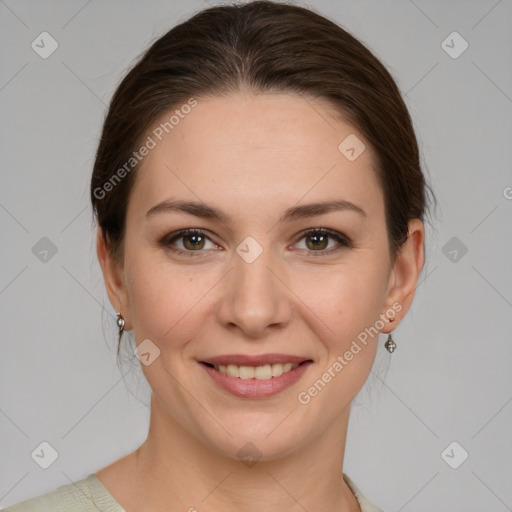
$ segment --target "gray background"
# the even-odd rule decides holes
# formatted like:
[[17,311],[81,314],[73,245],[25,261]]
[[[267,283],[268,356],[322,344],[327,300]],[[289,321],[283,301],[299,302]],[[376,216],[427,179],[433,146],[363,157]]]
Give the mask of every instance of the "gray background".
[[[369,499],[388,511],[512,511],[512,347],[510,329],[512,301],[512,147],[512,4],[511,0],[453,1],[325,1],[305,3],[342,25],[369,46],[394,75],[411,111],[426,167],[441,206],[427,230],[427,261],[411,311],[393,334],[399,348],[391,357],[383,347],[383,335],[372,374],[353,404],[344,469]],[[194,12],[216,2],[124,1],[0,1],[1,74],[0,301],[1,337],[0,382],[0,507],[9,505],[80,479],[136,448],[147,437],[149,390],[139,370],[116,365],[114,312],[108,302],[95,252],[88,187],[96,145],[108,101],[120,80],[148,44]],[[60,46],[48,59],[41,58],[30,46],[42,31],[48,31]],[[48,469],[42,469],[30,455],[45,440],[60,455]],[[456,30],[470,46],[457,58],[451,58],[441,43]],[[56,254],[41,252],[47,243],[46,236],[57,248]],[[448,40],[453,52],[461,48],[461,40]],[[456,469],[448,466],[460,463],[464,449],[470,457]],[[458,445],[443,458],[441,453],[455,440]]]

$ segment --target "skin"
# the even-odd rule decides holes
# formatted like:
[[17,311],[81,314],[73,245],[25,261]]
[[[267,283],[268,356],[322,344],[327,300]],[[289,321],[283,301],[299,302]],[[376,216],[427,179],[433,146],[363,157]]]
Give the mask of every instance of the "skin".
[[[409,238],[392,265],[386,231],[383,194],[375,173],[376,157],[363,135],[348,124],[335,119],[328,103],[290,94],[259,94],[243,92],[227,97],[197,98],[198,104],[144,159],[129,200],[127,211],[124,260],[116,260],[109,251],[98,228],[97,251],[110,301],[125,316],[125,329],[134,331],[136,345],[149,338],[161,353],[149,366],[140,365],[152,389],[150,426],[147,439],[136,451],[95,473],[103,484],[128,512],[147,510],[259,511],[263,501],[266,511],[360,511],[358,503],[342,476],[350,405],[369,375],[379,342],[377,335],[305,406],[296,399],[299,392],[307,390],[348,349],[361,331],[371,326],[396,303],[402,307],[393,323],[384,322],[381,333],[393,331],[410,308],[424,260],[424,226],[418,218],[409,222]],[[314,362],[296,384],[273,397],[261,399],[238,398],[217,387],[198,362],[211,355],[282,353],[305,356]],[[230,220],[225,223],[180,212],[168,212],[146,217],[148,209],[168,198],[199,201],[223,210]],[[366,217],[348,209],[282,223],[278,219],[288,207],[343,198],[364,209]],[[354,247],[344,247],[331,237],[316,250],[314,235],[299,236],[304,229],[327,228],[349,237]],[[355,161],[349,161],[337,147],[351,133],[366,144],[366,149]],[[250,264],[237,254],[236,247],[248,236],[255,238],[263,253]],[[207,239],[183,238],[164,248],[158,241],[166,235],[188,228],[202,229]],[[262,457],[251,468],[237,459],[237,453],[248,441],[257,447]],[[172,247],[195,253],[192,257],[171,252]]]

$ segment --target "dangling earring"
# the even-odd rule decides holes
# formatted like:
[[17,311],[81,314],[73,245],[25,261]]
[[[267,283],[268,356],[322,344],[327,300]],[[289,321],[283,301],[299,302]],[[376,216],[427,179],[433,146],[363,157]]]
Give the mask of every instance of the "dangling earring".
[[124,331],[125,321],[121,313],[117,313],[117,323],[119,331],[119,343],[120,343],[123,331]]
[[388,335],[388,339],[384,344],[387,350],[391,353],[393,353],[396,348],[396,344],[393,339],[391,333]]
[[[389,333],[388,338],[384,345],[387,350],[391,353],[393,353],[396,348],[396,344],[393,339],[391,333]],[[393,318],[388,321],[391,322],[392,322],[396,319],[394,318]]]

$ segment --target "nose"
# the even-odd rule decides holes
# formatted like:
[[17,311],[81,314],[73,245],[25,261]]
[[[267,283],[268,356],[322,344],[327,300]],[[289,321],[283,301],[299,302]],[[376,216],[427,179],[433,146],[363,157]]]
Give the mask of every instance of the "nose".
[[263,338],[274,329],[282,329],[289,323],[293,310],[291,300],[293,295],[287,286],[284,267],[273,260],[270,249],[265,248],[256,260],[250,262],[237,254],[233,255],[233,267],[226,277],[222,290],[222,295],[217,304],[217,313],[218,321],[226,328],[233,330],[238,330],[248,338]]

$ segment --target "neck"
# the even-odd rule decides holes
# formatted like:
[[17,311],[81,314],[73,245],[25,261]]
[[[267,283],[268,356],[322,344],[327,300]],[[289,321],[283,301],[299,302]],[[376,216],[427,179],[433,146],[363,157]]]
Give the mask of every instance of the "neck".
[[255,460],[244,462],[225,455],[201,442],[163,411],[160,403],[153,395],[151,405],[151,421],[147,439],[132,456],[132,468],[134,496],[129,501],[135,505],[127,508],[129,512],[151,510],[155,512],[196,511],[206,512],[222,510],[226,512],[259,512],[264,502],[266,512],[283,511],[312,512],[329,510],[343,512],[360,512],[360,508],[354,495],[342,477],[344,453],[349,411],[340,419],[332,423],[316,440],[301,448],[295,448],[289,454],[274,460],[266,460],[262,453],[260,461],[254,448],[246,447],[249,454],[254,450]]

